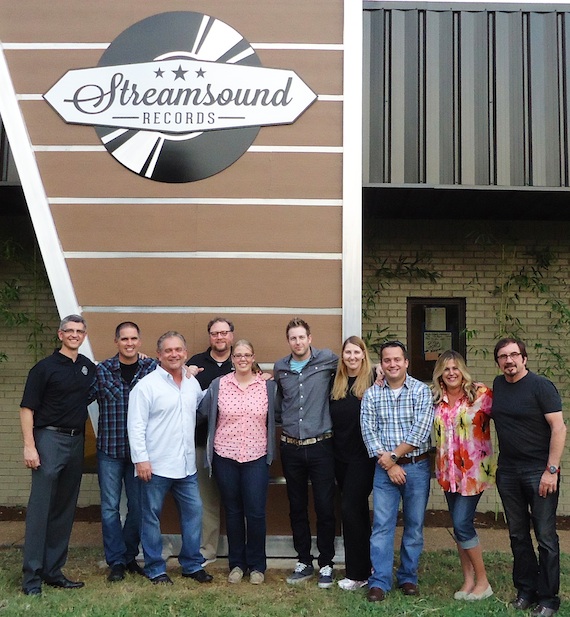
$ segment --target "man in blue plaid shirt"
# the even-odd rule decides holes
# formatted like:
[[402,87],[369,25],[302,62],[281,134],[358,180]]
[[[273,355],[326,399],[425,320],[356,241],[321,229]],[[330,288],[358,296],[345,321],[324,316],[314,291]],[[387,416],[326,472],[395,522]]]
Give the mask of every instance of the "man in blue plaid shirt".
[[400,499],[402,503],[404,526],[400,553],[401,563],[396,574],[398,586],[405,595],[418,596],[417,575],[419,560],[423,547],[423,526],[430,486],[430,466],[429,461],[430,435],[434,418],[434,409],[431,391],[426,385],[407,374],[408,356],[405,346],[396,340],[382,344],[380,357],[384,378],[382,385],[375,384],[365,392],[361,405],[361,426],[364,443],[371,458],[377,458],[373,492],[373,526],[371,540],[372,573],[369,579],[368,600],[372,602],[382,601],[392,586],[392,573],[394,557],[394,538]]
[[[97,459],[101,501],[102,532],[106,561],[111,569],[107,579],[112,583],[124,579],[125,571],[145,575],[135,559],[139,551],[140,531],[140,480],[135,476],[127,434],[127,411],[130,391],[140,379],[156,369],[157,363],[154,359],[138,356],[141,345],[140,330],[136,323],[128,321],[118,325],[115,334],[115,341],[118,351],[116,355],[98,364],[96,371],[97,398],[99,406],[99,416],[97,440]],[[120,515],[120,500],[124,484],[127,501],[127,515],[123,526]]]

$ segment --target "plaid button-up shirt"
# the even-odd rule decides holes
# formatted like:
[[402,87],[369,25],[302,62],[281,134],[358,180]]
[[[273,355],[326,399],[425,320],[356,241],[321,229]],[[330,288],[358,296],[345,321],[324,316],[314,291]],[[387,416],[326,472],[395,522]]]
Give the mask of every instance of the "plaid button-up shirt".
[[139,367],[131,383],[125,382],[121,375],[119,358],[118,354],[96,365],[96,374],[97,399],[99,406],[99,419],[98,424],[97,447],[112,458],[130,458],[130,452],[127,434],[127,415],[129,396],[132,389],[139,380],[157,368],[156,360],[149,358],[139,360]]
[[383,386],[374,385],[365,392],[361,404],[361,428],[364,443],[370,457],[376,458],[379,452],[390,452],[403,442],[416,447],[408,456],[418,456],[427,452],[432,444],[430,436],[434,419],[434,409],[432,393],[425,384],[407,375],[399,396],[395,397],[392,390],[385,381]]

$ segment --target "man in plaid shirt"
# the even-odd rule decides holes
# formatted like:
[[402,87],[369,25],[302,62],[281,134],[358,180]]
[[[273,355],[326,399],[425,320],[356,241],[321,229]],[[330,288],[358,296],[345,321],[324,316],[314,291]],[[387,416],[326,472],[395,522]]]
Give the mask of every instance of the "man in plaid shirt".
[[[97,440],[97,452],[98,474],[101,496],[102,532],[106,561],[111,569],[107,580],[114,582],[124,579],[126,571],[145,575],[135,559],[139,551],[140,531],[140,480],[135,476],[127,434],[127,412],[130,391],[138,381],[156,368],[157,360],[139,357],[139,350],[141,346],[140,329],[136,323],[128,321],[118,325],[115,334],[115,341],[118,351],[116,355],[98,364],[96,371],[97,398],[99,406],[99,416]],[[120,515],[120,502],[123,486],[127,497],[127,515],[123,526]]]
[[429,462],[430,434],[434,418],[434,409],[431,391],[426,385],[407,374],[408,356],[405,346],[397,341],[383,343],[380,354],[381,366],[384,373],[384,381],[382,385],[375,384],[365,392],[361,405],[361,426],[364,443],[371,458],[377,458],[374,480],[373,497],[374,514],[371,541],[372,574],[369,579],[368,600],[372,602],[382,601],[392,586],[392,573],[394,557],[394,538],[400,499],[402,503],[404,527],[400,553],[401,563],[396,574],[398,586],[404,595],[418,596],[417,575],[419,560],[423,547],[423,526],[430,485],[430,466]]

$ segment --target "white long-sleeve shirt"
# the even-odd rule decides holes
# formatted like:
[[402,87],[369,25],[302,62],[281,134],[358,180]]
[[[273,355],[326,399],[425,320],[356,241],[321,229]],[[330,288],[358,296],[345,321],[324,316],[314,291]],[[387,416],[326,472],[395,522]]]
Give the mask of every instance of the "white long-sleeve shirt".
[[180,388],[169,373],[160,367],[139,381],[130,393],[127,420],[127,428],[132,461],[136,463],[150,461],[153,474],[174,479],[179,479],[196,473],[195,440],[196,409],[203,396],[199,383],[194,377],[188,378],[184,376]]

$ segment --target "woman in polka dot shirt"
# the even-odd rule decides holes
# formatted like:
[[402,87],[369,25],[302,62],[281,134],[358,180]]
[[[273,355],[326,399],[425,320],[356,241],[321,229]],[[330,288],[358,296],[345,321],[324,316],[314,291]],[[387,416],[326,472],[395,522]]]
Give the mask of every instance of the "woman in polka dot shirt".
[[273,460],[275,427],[274,406],[276,387],[275,382],[264,380],[256,363],[253,346],[249,341],[239,340],[232,349],[232,360],[235,371],[213,381],[200,406],[199,415],[208,415],[208,432],[207,451],[208,463],[218,484],[225,513],[229,551],[230,583],[239,583],[244,575],[249,572],[251,584],[263,583],[266,566],[266,503],[269,478],[269,466]]

